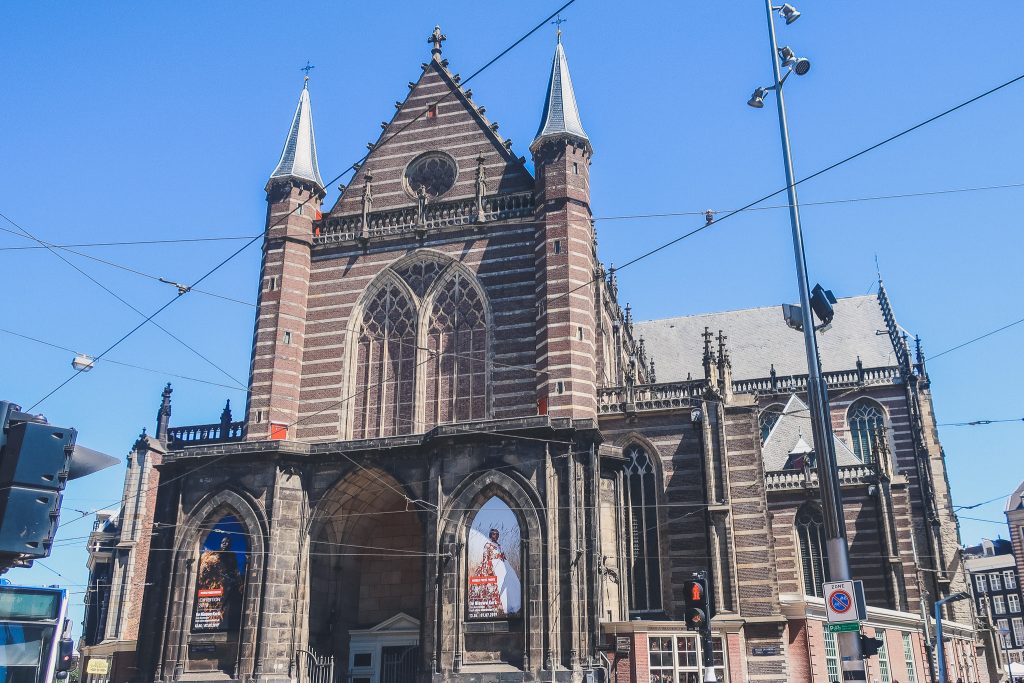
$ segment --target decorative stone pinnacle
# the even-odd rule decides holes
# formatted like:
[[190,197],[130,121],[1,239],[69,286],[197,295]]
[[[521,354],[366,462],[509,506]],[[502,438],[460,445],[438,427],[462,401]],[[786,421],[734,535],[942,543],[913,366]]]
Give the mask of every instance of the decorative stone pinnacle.
[[432,44],[431,52],[434,59],[440,61],[440,57],[442,50],[442,43],[448,38],[442,33],[439,25],[435,25],[434,29],[431,35],[428,37],[427,42]]

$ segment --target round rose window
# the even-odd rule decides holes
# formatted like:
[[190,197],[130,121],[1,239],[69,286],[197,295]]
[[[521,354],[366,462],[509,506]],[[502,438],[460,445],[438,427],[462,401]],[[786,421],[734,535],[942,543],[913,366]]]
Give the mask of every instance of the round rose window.
[[426,195],[430,197],[438,197],[452,188],[457,178],[457,168],[453,159],[446,154],[439,152],[429,152],[414,159],[407,167],[405,173],[405,178],[408,191],[414,196],[418,193],[420,186],[424,188]]

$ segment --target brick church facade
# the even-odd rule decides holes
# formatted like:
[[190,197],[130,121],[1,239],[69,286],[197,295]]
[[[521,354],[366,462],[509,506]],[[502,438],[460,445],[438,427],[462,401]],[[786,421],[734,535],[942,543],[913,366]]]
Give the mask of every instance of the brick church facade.
[[[124,509],[99,527],[93,564],[104,572],[91,591],[84,656],[122,658],[95,681],[293,681],[364,683],[503,681],[696,681],[699,644],[682,622],[682,583],[698,568],[710,571],[719,681],[839,681],[839,654],[823,623],[824,542],[799,336],[786,328],[778,309],[758,309],[639,322],[618,301],[617,275],[599,262],[589,183],[593,148],[580,119],[563,45],[557,43],[530,170],[449,68],[436,28],[430,58],[333,207],[318,169],[309,90],[304,86],[279,163],[266,186],[268,209],[245,420],[182,428],[170,426],[170,390],[165,391],[155,435],[139,439],[129,465]],[[833,329],[822,335],[822,361],[830,388],[853,574],[865,582],[869,613],[865,631],[885,638],[884,655],[869,662],[869,680],[929,681],[932,601],[966,588],[958,553],[959,540],[922,352],[912,353],[881,283],[877,294],[840,300]],[[951,680],[986,680],[969,604],[950,603],[945,627]]]

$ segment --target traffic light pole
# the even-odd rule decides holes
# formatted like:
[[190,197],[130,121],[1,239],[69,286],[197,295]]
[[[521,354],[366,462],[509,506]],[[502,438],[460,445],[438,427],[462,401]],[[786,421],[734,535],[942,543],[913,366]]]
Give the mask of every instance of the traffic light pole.
[[[807,389],[823,512],[827,536],[827,549],[831,581],[851,580],[848,558],[848,547],[826,384],[821,372],[810,294],[791,151],[774,19],[772,0],[766,0],[767,17],[781,140],[782,144],[803,330],[808,371]],[[866,672],[857,631],[836,634],[842,659],[843,681],[866,681]]]

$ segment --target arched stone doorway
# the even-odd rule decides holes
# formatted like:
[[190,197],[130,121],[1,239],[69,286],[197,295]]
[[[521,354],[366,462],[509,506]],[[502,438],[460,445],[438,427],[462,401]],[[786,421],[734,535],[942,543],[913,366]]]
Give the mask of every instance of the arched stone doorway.
[[[406,498],[399,483],[381,470],[361,468],[347,475],[326,494],[319,504],[310,529],[308,604],[308,643],[311,650],[320,655],[334,656],[339,679],[346,680],[354,663],[351,645],[354,631],[362,645],[374,628],[401,615],[418,623],[424,615],[424,570],[428,555],[424,547],[423,522]],[[364,671],[367,665],[365,652],[361,651],[356,665]],[[376,657],[387,648],[378,647],[366,650]],[[421,659],[418,649],[405,655],[415,657],[417,667]],[[390,683],[376,674],[370,683]],[[375,671],[381,671],[376,662],[369,662]]]

